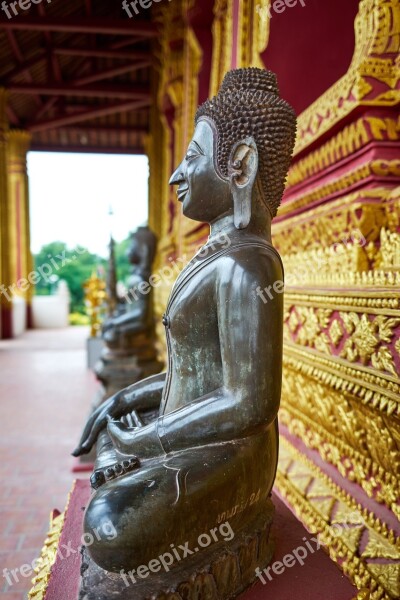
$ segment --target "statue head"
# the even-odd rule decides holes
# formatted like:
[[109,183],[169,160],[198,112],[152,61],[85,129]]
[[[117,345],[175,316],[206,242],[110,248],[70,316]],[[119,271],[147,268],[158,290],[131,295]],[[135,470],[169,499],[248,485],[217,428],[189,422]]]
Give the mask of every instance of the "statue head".
[[247,228],[256,202],[273,219],[280,204],[294,145],[296,129],[296,116],[289,104],[280,98],[275,73],[257,68],[246,68],[228,72],[217,95],[199,107],[195,118],[196,127],[185,158],[172,176],[169,184],[179,185],[177,192],[178,199],[183,202],[183,213],[192,219],[211,223],[223,215],[233,213],[235,228],[242,229]]
[[152,266],[155,257],[157,244],[157,239],[153,232],[146,226],[140,227],[131,235],[131,243],[127,252],[127,256],[131,264],[137,266],[138,269],[144,277],[151,274]]

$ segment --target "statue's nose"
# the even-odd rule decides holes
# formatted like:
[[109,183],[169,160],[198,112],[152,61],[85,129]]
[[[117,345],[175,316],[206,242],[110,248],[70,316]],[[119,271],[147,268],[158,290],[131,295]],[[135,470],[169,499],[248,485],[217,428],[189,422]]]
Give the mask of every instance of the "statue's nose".
[[169,185],[178,185],[183,182],[185,182],[184,170],[182,164],[181,164],[172,175],[169,181]]

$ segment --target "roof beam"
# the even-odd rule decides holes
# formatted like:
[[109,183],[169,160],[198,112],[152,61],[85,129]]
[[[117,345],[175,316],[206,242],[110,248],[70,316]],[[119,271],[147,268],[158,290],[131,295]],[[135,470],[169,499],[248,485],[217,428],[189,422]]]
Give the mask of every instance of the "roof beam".
[[[23,56],[19,48],[16,38],[13,31],[7,29],[7,36],[16,60],[19,65],[23,63]],[[24,74],[25,79],[32,83],[33,80],[32,76],[28,69]],[[35,95],[35,101],[39,107],[43,105],[41,98],[37,95]]]
[[90,84],[95,82],[114,77],[140,69],[149,66],[151,60],[147,60],[140,63],[131,63],[112,68],[108,70],[102,71],[95,73],[73,80],[74,81],[70,83],[77,86]]
[[68,33],[99,34],[109,35],[136,36],[143,38],[154,38],[157,34],[157,29],[156,25],[148,21],[144,21],[124,19],[119,20],[104,18],[82,17],[78,18],[72,17],[66,17],[59,19],[48,17],[31,17],[18,18],[0,22],[0,28],[10,31],[12,30],[35,31],[52,31]]
[[49,120],[39,122],[35,122],[27,126],[27,129],[32,132],[35,132],[48,130],[70,125],[92,119],[119,113],[137,110],[147,107],[150,103],[150,98],[146,100],[141,100],[104,105],[84,111],[80,111],[73,114],[63,114]]
[[63,96],[86,97],[114,98],[137,99],[150,99],[150,90],[144,86],[126,85],[93,85],[85,87],[73,87],[73,82],[67,83],[47,83],[43,84],[31,83],[12,83],[8,86],[8,90],[13,93],[32,95],[52,95]]
[[80,126],[78,125],[67,126],[58,128],[59,131],[64,131],[76,133],[96,133],[127,134],[132,135],[130,134],[140,135],[148,133],[148,128],[143,126],[133,126],[101,125],[86,125],[84,124]]
[[47,51],[37,55],[27,60],[16,67],[10,71],[5,76],[5,85],[13,79],[18,76],[27,73],[29,76],[29,69],[36,64],[41,61],[45,60],[47,57]]
[[7,105],[6,108],[6,113],[10,122],[15,126],[19,126],[20,125],[19,120],[16,114],[10,105]]
[[56,47],[53,49],[54,53],[59,55],[100,58],[122,59],[143,61],[144,60],[150,60],[151,55],[150,52],[136,51],[132,50],[130,51],[126,51],[110,49],[102,49],[90,48],[86,46],[84,47]]

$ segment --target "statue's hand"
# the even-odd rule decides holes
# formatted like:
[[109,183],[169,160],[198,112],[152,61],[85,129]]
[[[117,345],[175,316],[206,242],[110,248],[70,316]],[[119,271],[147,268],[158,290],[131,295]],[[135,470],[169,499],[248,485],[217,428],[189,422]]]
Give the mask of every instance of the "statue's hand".
[[114,446],[121,454],[142,459],[153,458],[165,455],[165,453],[160,441],[157,431],[157,420],[154,421],[143,427],[136,428],[127,426],[123,423],[109,419],[108,426],[108,434]]
[[113,343],[117,341],[118,339],[119,334],[119,330],[115,327],[111,327],[107,328],[109,329],[103,330],[103,338],[105,342],[109,343]]
[[105,320],[102,325],[102,331],[105,332],[109,329],[113,327],[113,320],[109,318]]
[[86,424],[82,435],[78,445],[72,454],[77,457],[81,455],[89,453],[99,434],[107,425],[109,418],[117,418],[121,416],[124,409],[123,395],[124,389],[110,398],[96,409],[89,418]]

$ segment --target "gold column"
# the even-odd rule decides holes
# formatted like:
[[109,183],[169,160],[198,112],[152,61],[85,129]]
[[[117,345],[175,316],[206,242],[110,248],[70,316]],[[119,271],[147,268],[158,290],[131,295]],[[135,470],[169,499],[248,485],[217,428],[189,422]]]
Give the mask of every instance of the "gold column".
[[12,338],[12,306],[11,297],[8,290],[12,277],[10,271],[8,258],[10,245],[9,240],[8,211],[8,190],[7,167],[7,144],[8,122],[6,114],[7,96],[7,92],[4,88],[0,88],[0,235],[0,281],[1,287],[0,298],[1,320],[1,338]]
[[30,309],[33,287],[28,278],[29,273],[33,271],[33,263],[30,248],[29,219],[29,193],[27,167],[26,159],[31,139],[31,133],[21,130],[10,130],[7,137],[8,141],[7,154],[8,198],[9,250],[9,264],[12,280],[15,285],[15,293],[25,298],[27,305],[28,326],[30,319]]

